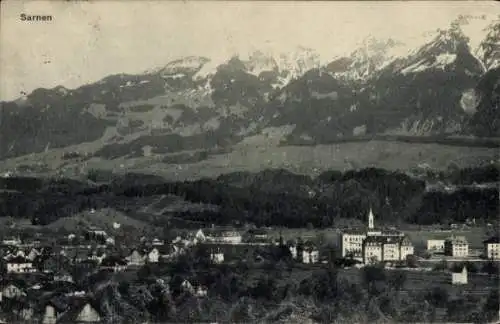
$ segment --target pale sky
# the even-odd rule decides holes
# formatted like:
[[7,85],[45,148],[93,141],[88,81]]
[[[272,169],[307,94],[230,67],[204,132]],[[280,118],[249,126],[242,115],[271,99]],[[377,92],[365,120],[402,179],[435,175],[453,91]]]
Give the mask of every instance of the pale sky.
[[[382,39],[390,37],[410,43],[427,31],[444,28],[459,15],[499,15],[500,11],[499,3],[478,1],[468,2],[257,2],[131,1],[91,1],[79,2],[10,0],[1,2],[0,39],[0,100],[11,100],[20,96],[20,91],[30,92],[39,87],[51,88],[60,85],[70,88],[75,88],[83,84],[96,81],[110,74],[121,73],[137,73],[163,65],[174,59],[189,55],[206,56],[217,60],[235,53],[245,53],[251,50],[263,48],[279,51],[286,51],[299,45],[316,49],[324,62],[334,57],[354,50],[357,44],[369,35]],[[24,22],[20,20],[20,13],[53,15],[52,22]]]

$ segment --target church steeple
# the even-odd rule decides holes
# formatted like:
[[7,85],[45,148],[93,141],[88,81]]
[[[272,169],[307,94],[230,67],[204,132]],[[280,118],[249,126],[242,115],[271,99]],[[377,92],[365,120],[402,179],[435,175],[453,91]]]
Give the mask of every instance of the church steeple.
[[370,229],[374,229],[374,217],[371,206],[370,209],[368,217],[368,228]]

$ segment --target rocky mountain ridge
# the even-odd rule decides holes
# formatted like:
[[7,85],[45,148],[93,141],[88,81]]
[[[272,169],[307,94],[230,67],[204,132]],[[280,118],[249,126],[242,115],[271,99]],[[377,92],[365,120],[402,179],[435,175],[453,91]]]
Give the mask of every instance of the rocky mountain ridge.
[[173,61],[162,67],[136,75],[111,75],[95,83],[72,89],[61,86],[51,89],[38,89],[14,101],[0,103],[0,160],[62,148],[88,156],[97,156],[104,159],[144,157],[200,150],[216,154],[230,149],[239,143],[254,143],[258,146],[275,140],[277,144],[322,144],[341,139],[379,134],[391,134],[417,136],[499,136],[498,120],[499,74],[498,64],[499,22],[494,22],[486,29],[478,48],[470,48],[471,41],[462,30],[463,23],[454,21],[448,29],[432,33],[422,45],[409,50],[403,43],[393,40],[380,40],[370,37],[349,55],[323,63],[315,50],[304,48],[285,54],[274,54],[259,50],[246,56],[234,56],[221,63],[202,57],[186,57]]

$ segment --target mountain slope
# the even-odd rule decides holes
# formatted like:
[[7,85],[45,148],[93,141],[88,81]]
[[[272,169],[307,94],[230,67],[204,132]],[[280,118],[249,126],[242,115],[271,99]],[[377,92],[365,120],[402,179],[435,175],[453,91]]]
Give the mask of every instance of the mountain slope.
[[394,40],[378,40],[370,36],[351,54],[321,65],[318,54],[312,49],[299,48],[294,52],[278,54],[262,50],[243,55],[235,55],[221,62],[200,56],[191,56],[172,61],[164,66],[136,75],[114,75],[76,89],[67,89],[61,86],[51,89],[38,89],[14,101],[0,103],[0,159],[12,159],[36,153],[31,160],[58,154],[62,165],[77,163],[84,166],[95,160],[104,160],[125,168],[125,161],[140,160],[146,166],[157,163],[187,165],[209,160],[215,155],[244,150],[250,146],[261,148],[283,144],[324,144],[346,139],[368,138],[374,135],[433,136],[499,136],[498,105],[499,90],[498,57],[499,23],[494,21],[483,32],[482,39],[471,41],[464,31],[466,24],[457,20],[447,29],[431,33],[415,48]]

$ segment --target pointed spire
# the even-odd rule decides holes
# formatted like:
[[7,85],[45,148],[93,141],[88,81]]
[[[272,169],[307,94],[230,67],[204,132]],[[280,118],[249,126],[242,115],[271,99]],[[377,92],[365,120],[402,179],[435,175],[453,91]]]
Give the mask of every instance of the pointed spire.
[[374,227],[374,217],[371,206],[370,209],[368,217],[368,225],[369,229],[373,229]]

